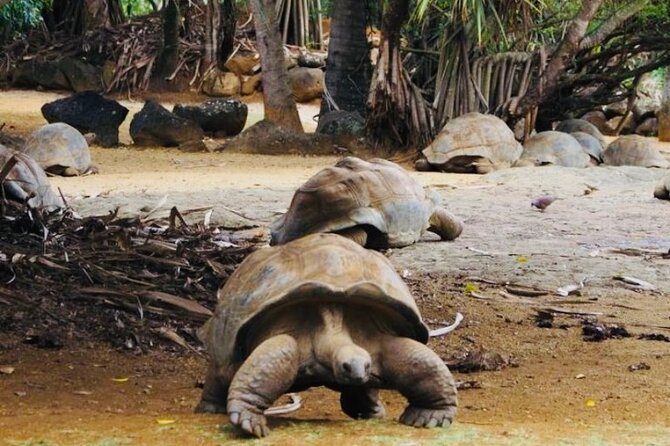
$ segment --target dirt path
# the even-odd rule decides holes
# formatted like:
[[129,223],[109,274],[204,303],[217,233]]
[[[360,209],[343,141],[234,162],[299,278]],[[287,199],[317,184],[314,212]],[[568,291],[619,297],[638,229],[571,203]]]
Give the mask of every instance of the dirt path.
[[[380,422],[352,422],[342,417],[335,394],[320,389],[304,393],[305,407],[292,416],[277,418],[271,438],[253,444],[342,444],[643,445],[670,445],[670,388],[667,384],[667,371],[670,366],[670,343],[636,339],[642,333],[670,334],[670,259],[661,257],[670,250],[670,204],[653,199],[651,192],[662,170],[600,167],[588,169],[542,168],[511,169],[484,176],[414,173],[424,184],[434,187],[466,225],[462,236],[454,242],[426,241],[388,254],[414,291],[426,320],[432,324],[452,319],[457,310],[465,314],[465,322],[453,335],[430,344],[446,360],[479,348],[513,357],[516,366],[493,372],[457,375],[458,380],[476,380],[482,388],[461,391],[458,421],[451,429],[435,431],[407,429],[391,421],[402,409],[402,399],[391,393],[384,394],[389,420]],[[20,335],[0,330],[0,367],[12,366],[13,374],[0,374],[0,445],[233,444],[234,435],[225,425],[225,417],[192,415],[191,410],[200,392],[194,385],[204,372],[204,360],[196,355],[159,352],[135,356],[72,337],[59,351],[42,350],[22,344]],[[102,174],[78,178],[54,178],[51,183],[61,189],[71,205],[83,212],[104,212],[116,206],[131,214],[164,201],[163,213],[176,204],[181,211],[206,206],[215,208],[215,223],[265,226],[287,207],[295,187],[321,168],[333,163],[335,158],[278,157],[220,153],[194,154],[162,149],[92,149]],[[633,337],[586,343],[581,336],[581,317],[558,317],[551,328],[538,328],[535,322],[536,309],[550,307],[600,313],[598,321],[625,325]],[[55,95],[30,92],[1,92],[0,117],[22,132],[43,123],[38,108]],[[510,281],[552,289],[579,282],[588,279],[580,296],[521,298],[506,294],[504,283]],[[636,277],[656,285],[655,291],[632,291],[613,278],[616,274]],[[531,198],[544,191],[562,197],[542,214],[529,207]],[[651,368],[632,372],[627,367],[643,362]],[[303,109],[303,121],[310,120],[315,106]],[[128,377],[122,384],[112,381],[113,377]],[[158,424],[157,419],[175,421],[170,424]],[[135,112],[142,104],[131,104]]]

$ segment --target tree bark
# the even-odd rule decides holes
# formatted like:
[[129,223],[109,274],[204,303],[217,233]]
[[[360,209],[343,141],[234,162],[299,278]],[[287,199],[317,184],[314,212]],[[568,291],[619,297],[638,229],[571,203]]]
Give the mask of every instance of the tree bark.
[[[322,100],[320,113],[324,114],[336,107],[342,110],[356,111],[365,117],[367,98],[370,86],[371,74],[371,64],[366,33],[366,3],[359,0],[339,0],[333,14],[331,21],[331,30],[326,69],[325,80],[327,94]],[[327,95],[335,103],[330,105]]]
[[180,11],[176,0],[168,0],[163,12],[163,43],[158,58],[156,69],[156,80],[161,83],[176,70],[178,62],[178,45],[179,33]]
[[662,105],[658,115],[658,137],[660,141],[669,142],[670,140],[670,66],[666,66],[665,86]]
[[60,29],[72,35],[81,35],[87,31],[98,27],[111,26],[115,26],[123,22],[124,18],[122,9],[119,0],[53,0],[53,16],[55,25]]
[[557,89],[560,78],[569,66],[570,61],[580,49],[581,42],[585,35],[589,23],[593,18],[604,0],[583,0],[581,8],[567,30],[565,36],[551,57],[546,69],[520,101],[513,113],[518,118],[525,116],[532,109],[536,107]]
[[233,52],[236,29],[237,14],[234,0],[223,0],[221,4],[219,38],[219,47],[217,57],[222,67]]
[[299,132],[304,131],[298,114],[296,102],[288,83],[288,76],[284,58],[284,51],[275,13],[275,6],[273,0],[252,0],[251,5],[254,19],[256,34],[256,42],[261,59],[264,106],[264,118],[282,127]]
[[205,49],[203,57],[203,73],[214,67],[218,67],[218,58],[217,56],[220,42],[219,41],[219,30],[221,10],[220,9],[219,0],[208,0],[206,7],[205,36]]
[[390,0],[385,3],[382,21],[382,35],[378,61],[374,73],[368,101],[368,112],[366,124],[367,135],[376,146],[391,149],[423,148],[432,139],[433,131],[431,119],[424,100],[418,88],[412,83],[408,73],[403,67],[400,52],[400,33],[402,25],[406,22],[409,16],[409,6],[407,0]]

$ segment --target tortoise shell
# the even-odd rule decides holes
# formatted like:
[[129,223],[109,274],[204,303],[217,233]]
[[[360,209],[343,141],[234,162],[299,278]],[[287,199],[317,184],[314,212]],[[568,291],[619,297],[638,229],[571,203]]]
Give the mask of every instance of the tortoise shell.
[[201,328],[199,335],[208,348],[216,365],[233,364],[243,360],[250,353],[245,350],[244,341],[254,329],[254,322],[274,310],[288,306],[295,306],[295,311],[301,311],[299,305],[315,305],[334,302],[369,307],[379,316],[387,317],[398,334],[426,343],[428,339],[428,331],[422,320],[417,306],[408,288],[387,259],[380,253],[366,249],[346,238],[335,234],[313,234],[283,245],[261,249],[248,256],[218,292],[218,303],[213,317]]
[[586,167],[590,165],[590,158],[583,149],[580,143],[572,136],[566,133],[555,131],[544,131],[536,134],[529,138],[524,145],[524,150],[521,156],[521,160],[530,160],[538,165],[551,164],[569,167]]
[[606,143],[600,130],[592,123],[584,119],[567,119],[558,124],[555,130],[557,131],[571,134],[577,132],[584,132],[596,138],[600,142],[602,150],[606,147]]
[[447,123],[429,146],[422,151],[428,162],[435,168],[448,171],[459,166],[470,163],[477,160],[486,159],[492,164],[511,163],[517,160],[521,154],[523,149],[506,123],[496,116],[477,113],[468,113],[451,120]]
[[580,144],[585,152],[597,163],[602,163],[603,147],[601,143],[598,139],[594,137],[590,134],[585,132],[578,131],[570,133]]
[[91,165],[91,158],[88,143],[82,134],[72,126],[64,123],[55,123],[45,125],[33,132],[27,140],[21,151],[35,159],[44,170],[56,174],[61,174],[69,168],[73,174],[81,174],[87,171]]
[[12,156],[16,156],[17,162],[14,166],[8,173],[3,182],[3,190],[7,198],[22,203],[27,201],[28,205],[34,208],[52,211],[62,208],[64,204],[62,200],[52,189],[45,173],[35,160],[23,153],[14,151],[4,146],[0,145],[0,163],[3,167]]
[[282,244],[308,234],[324,232],[337,232],[359,226],[365,228],[371,240],[370,247],[395,247],[404,246],[417,242],[429,226],[429,219],[440,197],[429,193],[401,167],[394,163],[379,158],[366,161],[353,157],[346,157],[331,167],[323,169],[301,186],[295,193],[288,211],[271,225],[271,244]]
[[658,150],[652,146],[650,140],[641,136],[635,135],[626,135],[620,137],[612,142],[603,153],[603,162],[608,165],[619,166],[627,165],[645,167],[656,167],[665,168],[670,167],[670,163],[664,158]]

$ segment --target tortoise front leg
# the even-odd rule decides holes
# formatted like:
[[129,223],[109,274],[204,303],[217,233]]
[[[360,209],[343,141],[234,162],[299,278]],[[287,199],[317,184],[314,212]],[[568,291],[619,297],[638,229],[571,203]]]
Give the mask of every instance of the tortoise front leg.
[[355,386],[342,388],[340,396],[340,402],[343,412],[353,419],[383,419],[385,414],[384,404],[379,400],[378,389]]
[[262,437],[268,435],[269,431],[266,418],[263,413],[265,409],[269,408],[280,396],[291,388],[298,374],[299,362],[299,354],[298,345],[295,339],[288,335],[278,335],[268,339],[255,348],[234,376],[229,389],[228,396],[227,409],[231,423],[239,427],[244,431],[257,437]]
[[399,420],[405,424],[417,427],[426,427],[449,426],[455,416],[457,404],[457,393],[455,383],[451,374],[447,367],[437,354],[424,345],[409,338],[393,337],[388,337],[383,342],[381,355],[382,375],[384,381],[392,388],[396,389],[408,399],[409,403]]

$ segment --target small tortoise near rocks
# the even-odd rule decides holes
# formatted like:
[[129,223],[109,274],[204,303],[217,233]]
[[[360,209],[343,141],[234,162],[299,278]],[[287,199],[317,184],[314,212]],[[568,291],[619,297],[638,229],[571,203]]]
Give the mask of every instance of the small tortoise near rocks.
[[418,241],[426,231],[434,232],[444,240],[452,240],[458,237],[462,230],[462,225],[456,218],[440,205],[440,196],[435,192],[426,190],[399,165],[382,159],[363,160],[353,157],[346,157],[331,167],[321,170],[298,189],[295,193],[288,211],[271,225],[271,245],[282,244],[306,235],[321,232],[331,232],[346,236],[366,247],[381,249],[406,246]]
[[2,188],[3,196],[15,202],[24,203],[33,208],[45,210],[48,212],[56,211],[64,207],[63,201],[53,190],[43,169],[39,166],[35,160],[23,153],[14,151],[0,144],[0,167],[4,167],[9,160],[14,156],[16,162],[4,178],[2,184]]
[[232,423],[248,433],[260,437],[268,435],[269,430],[264,412],[284,393],[304,390],[311,387],[324,386],[339,392],[342,411],[353,418],[383,418],[385,411],[378,394],[378,389],[395,389],[410,401],[399,421],[414,427],[446,427],[453,421],[457,406],[457,390],[451,373],[440,357],[425,345],[429,336],[412,295],[389,261],[380,253],[366,249],[348,239],[335,234],[314,234],[280,246],[261,249],[248,256],[218,293],[218,304],[213,316],[198,332],[210,354],[210,366],[197,412],[227,412]]
[[65,123],[54,123],[45,125],[33,132],[27,140],[21,151],[35,159],[46,172],[56,175],[69,176],[75,176],[93,173],[97,173],[97,168],[91,164],[90,149],[86,138],[75,128]]

